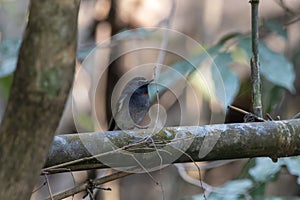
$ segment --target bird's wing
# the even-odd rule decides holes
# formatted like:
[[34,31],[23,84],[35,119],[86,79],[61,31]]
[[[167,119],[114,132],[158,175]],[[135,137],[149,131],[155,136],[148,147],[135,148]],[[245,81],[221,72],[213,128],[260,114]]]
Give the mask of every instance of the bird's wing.
[[123,97],[119,99],[116,105],[115,109],[111,109],[113,110],[113,115],[110,120],[108,128],[108,131],[117,130],[118,128],[116,123],[115,118],[117,118],[118,113],[119,113],[124,105],[125,99],[126,99],[128,95],[120,95]]

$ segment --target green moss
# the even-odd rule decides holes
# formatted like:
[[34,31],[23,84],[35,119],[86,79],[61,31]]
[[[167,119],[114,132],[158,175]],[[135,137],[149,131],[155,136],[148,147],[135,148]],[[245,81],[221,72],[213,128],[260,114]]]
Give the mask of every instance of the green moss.
[[128,134],[124,132],[119,134],[115,135],[117,136],[110,137],[108,134],[107,136],[111,141],[114,145],[120,148],[124,146],[128,145],[133,142],[133,137]]
[[193,134],[192,133],[188,131],[187,133],[186,131],[186,136],[193,136]]
[[169,140],[174,139],[175,135],[175,131],[174,130],[165,128],[165,129],[160,130],[158,133],[153,136],[153,139],[160,140]]
[[62,82],[63,81],[62,78],[61,73],[60,75],[59,70],[60,69],[52,67],[54,68],[47,69],[42,71],[38,79],[38,86],[39,90],[46,93],[50,96],[57,96],[61,88]]

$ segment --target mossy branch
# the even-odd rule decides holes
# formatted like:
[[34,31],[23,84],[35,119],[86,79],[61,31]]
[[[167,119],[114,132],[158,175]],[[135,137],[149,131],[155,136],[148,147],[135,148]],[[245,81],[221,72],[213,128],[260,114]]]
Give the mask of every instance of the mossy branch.
[[142,140],[141,134],[151,134],[151,129],[134,131],[130,131],[130,135],[122,131],[117,131],[98,133],[87,133],[63,135],[56,136],[51,149],[43,172],[48,173],[55,173],[76,170],[84,170],[97,168],[112,167],[114,168],[131,166],[140,167],[137,160],[146,168],[149,169],[166,164],[180,162],[191,162],[191,158],[195,161],[204,161],[228,159],[248,158],[257,157],[269,157],[275,160],[279,157],[292,156],[300,155],[300,119],[294,119],[285,121],[273,121],[254,123],[224,124],[200,126],[180,127],[169,127],[161,130],[150,140]]

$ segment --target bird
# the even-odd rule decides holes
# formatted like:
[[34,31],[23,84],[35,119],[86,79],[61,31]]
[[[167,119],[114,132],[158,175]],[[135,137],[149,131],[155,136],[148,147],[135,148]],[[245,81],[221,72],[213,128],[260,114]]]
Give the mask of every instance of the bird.
[[139,124],[142,122],[149,110],[150,106],[150,100],[148,90],[149,84],[154,80],[148,80],[143,77],[135,77],[127,83],[122,92],[117,102],[115,107],[113,107],[112,111],[113,115],[111,119],[109,125],[109,131],[116,130],[128,130],[136,128],[140,128]]

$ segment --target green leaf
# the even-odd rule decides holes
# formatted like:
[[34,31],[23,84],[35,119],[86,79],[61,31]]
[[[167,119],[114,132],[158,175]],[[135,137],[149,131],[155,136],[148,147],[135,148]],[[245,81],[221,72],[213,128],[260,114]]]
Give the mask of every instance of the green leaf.
[[8,58],[1,60],[0,73],[0,78],[5,77],[12,74],[15,71],[17,63],[17,57],[12,57]]
[[84,60],[94,49],[99,48],[105,48],[116,45],[118,42],[135,39],[145,38],[150,36],[154,34],[156,30],[154,29],[146,28],[148,29],[143,28],[139,28],[137,29],[127,30],[123,30],[119,33],[115,35],[111,39],[110,41],[106,41],[100,44],[94,44],[88,45],[84,47],[79,48],[77,52],[77,58],[80,60]]
[[254,199],[263,199],[264,195],[265,195],[266,185],[268,183],[255,183],[255,187],[253,188],[252,189],[250,192],[251,197]]
[[213,63],[211,67],[213,82],[214,80],[215,94],[220,102],[221,100],[223,107],[224,111],[226,110],[228,105],[232,103],[234,99],[238,92],[240,84],[237,75],[230,70],[230,65],[232,62],[232,58],[230,53],[219,53],[214,59],[214,65]]
[[279,162],[275,163],[269,158],[256,158],[256,165],[252,168],[249,171],[249,173],[255,181],[261,182],[265,183],[270,181],[274,179],[280,170],[281,169],[281,165]]
[[78,124],[80,127],[82,129],[86,131],[93,131],[94,129],[94,124],[91,116],[86,114],[82,114],[78,115],[78,118],[76,119]]
[[244,64],[248,64],[249,62],[247,61],[249,61],[247,53],[242,49],[239,47],[235,48],[231,53],[233,55],[231,55],[234,62]]
[[296,92],[295,91],[295,87],[294,89],[293,83],[295,80],[295,74],[293,66],[293,64],[286,59],[284,55],[273,51],[266,46],[266,45],[261,43],[260,48],[261,56],[260,60],[261,64],[261,73],[270,81],[275,84],[283,87],[287,89],[292,93]]
[[283,26],[278,23],[271,21],[266,20],[265,22],[264,20],[264,25],[270,30],[275,32],[276,33],[284,39],[287,40],[288,38],[287,32],[285,28],[283,27],[285,26]]
[[204,200],[205,198],[203,194],[199,194],[201,195],[196,195],[189,197],[185,197],[181,200]]
[[240,179],[238,180],[230,181],[219,187],[213,190],[213,192],[209,195],[208,199],[210,200],[229,199],[231,200],[240,199],[246,194],[247,194],[249,190],[253,187],[253,184],[251,180],[247,179]]
[[239,36],[241,36],[241,33],[237,32],[232,32],[234,33],[230,33],[225,35],[219,40],[218,44],[220,45],[224,45],[227,41],[231,39],[236,38]]
[[3,77],[7,76],[13,73],[16,67],[17,62],[18,52],[20,47],[21,41],[20,39],[4,39],[0,44],[0,78]]
[[13,76],[11,73],[10,75],[0,78],[0,90],[5,99],[8,100],[8,99],[10,92],[12,82],[13,78]]
[[285,92],[283,88],[275,85],[268,82],[263,82],[263,90],[265,94],[269,94],[263,96],[264,102],[263,100],[263,105],[265,105],[265,112],[268,113],[272,113],[277,108],[281,101],[284,97],[284,92]]
[[179,81],[179,80],[183,78],[187,78],[198,68],[200,64],[212,55],[214,55],[219,49],[221,47],[217,45],[212,47],[206,51],[190,57],[184,60],[177,62],[173,65],[167,70],[160,74],[157,81],[158,84],[150,84],[149,87],[149,95],[152,103],[156,98],[156,88],[159,92],[159,95],[163,93],[175,83]]
[[143,38],[148,36],[152,34],[156,30],[154,29],[152,30],[148,28],[149,29],[139,28],[138,29],[126,30],[122,30],[121,32],[114,36],[114,39],[117,40],[134,39],[139,38]]
[[1,40],[0,47],[1,57],[5,57],[16,56],[20,47],[21,43],[21,39],[15,38],[11,39],[10,37],[10,39],[6,39],[2,41]]
[[[268,80],[274,84],[283,87],[287,89],[292,93],[296,92],[295,91],[295,87],[294,89],[293,83],[295,79],[295,74],[293,66],[291,62],[287,60],[283,54],[275,52],[270,49],[264,44],[263,43],[259,43],[260,66],[260,73]],[[251,48],[251,40],[249,37],[239,38],[239,46],[246,51],[249,61],[252,55]]]
[[298,176],[297,183],[299,186],[300,184],[300,156],[295,156],[297,157],[293,157],[283,158],[281,159],[287,167],[288,171],[293,175]]
[[265,198],[265,200],[300,200],[300,197],[289,197],[283,196],[285,197],[273,197]]
[[77,58],[80,60],[84,60],[97,46],[94,44],[84,47],[80,48],[78,48],[77,53]]

